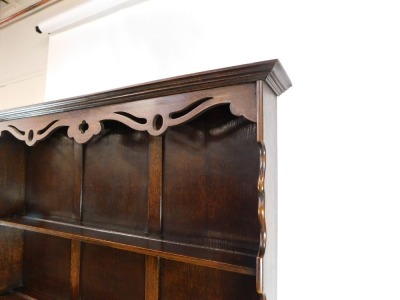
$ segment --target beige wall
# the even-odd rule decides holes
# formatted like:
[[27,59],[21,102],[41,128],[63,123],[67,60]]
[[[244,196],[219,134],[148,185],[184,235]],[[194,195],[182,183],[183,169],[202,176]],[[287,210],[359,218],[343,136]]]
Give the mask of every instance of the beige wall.
[[4,109],[32,104],[44,101],[44,95],[46,78],[48,39],[48,35],[36,33],[35,26],[41,21],[63,10],[83,2],[85,0],[65,0],[59,2],[18,21],[0,29],[0,109]]

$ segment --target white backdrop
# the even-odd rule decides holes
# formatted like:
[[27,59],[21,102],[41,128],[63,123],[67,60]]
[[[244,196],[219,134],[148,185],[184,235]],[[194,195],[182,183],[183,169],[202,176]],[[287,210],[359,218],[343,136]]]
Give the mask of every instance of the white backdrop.
[[148,81],[210,69],[274,58],[266,54],[267,48],[275,42],[268,40],[267,33],[264,28],[268,21],[265,16],[266,6],[264,1],[254,0],[248,2],[221,0],[187,0],[148,0],[89,23],[50,36],[47,78],[46,99],[51,100],[95,92]]
[[[148,81],[170,76],[266,59],[279,58],[295,85],[278,100],[279,213],[278,294],[280,300],[353,300],[400,299],[400,142],[399,37],[400,20],[395,0],[374,1],[340,0],[332,2],[312,0],[299,1],[289,0],[269,1],[175,0],[171,1],[149,0],[94,22],[51,36],[47,85],[47,99],[54,99]],[[119,26],[125,30],[114,30],[112,26]]]

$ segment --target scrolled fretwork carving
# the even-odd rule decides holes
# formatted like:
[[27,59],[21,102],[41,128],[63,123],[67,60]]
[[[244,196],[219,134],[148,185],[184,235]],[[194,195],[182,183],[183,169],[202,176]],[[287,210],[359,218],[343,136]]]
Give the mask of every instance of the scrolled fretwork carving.
[[85,119],[80,122],[74,123],[74,125],[70,125],[67,132],[68,136],[68,137],[73,138],[76,142],[80,143],[84,143],[88,141],[95,135],[99,134],[103,129],[103,125],[100,121],[90,120],[88,123]]
[[257,256],[257,268],[256,272],[257,278],[256,283],[258,292],[263,294],[263,280],[262,276],[263,272],[262,267],[266,249],[267,239],[267,234],[265,208],[265,189],[264,191],[265,183],[266,159],[266,152],[265,145],[262,141],[260,144],[259,142],[260,164],[258,182],[258,215],[260,226],[260,239],[259,250]]
[[47,122],[43,120],[42,122],[38,122],[33,125],[29,126],[26,121],[24,123],[24,119],[19,120],[11,121],[0,123],[0,136],[3,131],[9,131],[13,136],[22,141],[25,141],[26,144],[30,146],[34,145],[37,141],[41,140],[46,137],[52,132],[58,128],[61,127],[60,122],[58,119]]
[[256,105],[254,99],[254,85],[250,84],[236,86],[199,91],[163,97],[130,102],[81,110],[0,122],[0,137],[3,131],[7,131],[20,140],[31,146],[44,139],[57,129],[63,127],[68,127],[67,134],[78,143],[86,143],[94,136],[100,134],[103,129],[103,121],[111,120],[119,122],[135,130],[146,131],[151,135],[157,136],[162,134],[170,127],[185,123],[211,108],[219,105],[228,104],[232,113],[237,116],[242,116],[256,123]]

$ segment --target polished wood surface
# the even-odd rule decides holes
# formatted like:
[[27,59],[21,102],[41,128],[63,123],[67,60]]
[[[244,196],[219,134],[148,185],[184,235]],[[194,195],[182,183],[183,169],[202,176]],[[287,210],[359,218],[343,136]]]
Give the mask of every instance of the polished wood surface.
[[106,123],[104,134],[85,145],[84,164],[83,200],[82,207],[82,219],[83,223],[101,224],[126,228],[133,232],[147,232],[147,210],[148,162],[149,136],[143,133],[130,130],[126,127],[115,123]]
[[23,232],[17,229],[4,227],[0,227],[0,295],[8,290],[8,289],[16,287],[20,285],[22,276],[23,256]]
[[216,299],[227,300],[255,300],[260,298],[256,291],[254,277],[230,272],[226,272],[214,269],[167,260],[163,260],[160,275],[161,280],[160,291],[160,299],[166,300],[185,299],[201,299],[212,300]]
[[67,284],[70,280],[70,267],[71,257],[70,248],[70,240],[48,235],[25,231],[24,234],[24,254],[23,267],[24,269],[22,281],[24,286],[35,291],[38,291],[52,298],[63,299],[70,299],[70,286]]
[[0,295],[0,299],[5,300],[21,300],[25,299],[25,300],[27,299],[25,295],[23,295],[12,293],[14,294],[10,294]]
[[145,277],[144,273],[145,267],[145,256],[143,255],[91,244],[83,243],[82,247],[81,286],[81,299],[144,299],[144,295]]
[[83,226],[75,223],[70,223],[27,217],[13,217],[5,219],[0,219],[0,225],[10,226],[19,229],[51,235],[59,237],[87,242],[138,253],[149,255],[217,268],[234,272],[253,275],[255,274],[256,258],[257,251],[253,251],[243,252],[232,250],[231,251],[199,245],[187,243],[179,243],[162,239],[149,238],[145,236],[133,235],[128,233],[113,231],[109,229]]
[[160,272],[160,259],[159,257],[147,256],[146,259],[146,267],[145,294],[146,300],[155,300],[159,299],[159,290],[160,280],[159,276]]
[[26,203],[26,213],[41,216],[46,216],[61,217],[74,220],[79,220],[79,196],[74,189],[76,185],[75,172],[79,172],[75,167],[74,146],[74,142],[65,136],[65,132],[59,131],[35,147],[30,148],[27,152],[26,167],[26,195],[25,199]]
[[78,143],[83,144],[95,137],[104,133],[106,122],[111,120],[125,125],[136,131],[146,131],[153,136],[161,136],[167,129],[187,122],[213,107],[221,105],[228,104],[232,114],[236,116],[242,116],[251,121],[256,122],[257,116],[255,93],[255,84],[250,83],[240,85],[189,92],[181,94],[147,99],[143,101],[137,101],[74,111],[38,116],[30,118],[14,119],[0,122],[0,135],[4,132],[10,133],[16,138],[32,146],[45,139],[61,128],[65,130],[68,137],[73,139]]
[[290,82],[279,61],[264,62],[184,76],[92,95],[0,112],[0,299],[222,299],[276,299],[276,96],[291,86]]
[[163,137],[150,137],[149,146],[149,157],[151,161],[149,161],[149,168],[148,173],[150,177],[148,188],[148,232],[151,237],[151,235],[158,236],[161,232],[162,208],[163,188],[162,184],[163,172],[162,166],[163,160]]
[[25,208],[24,200],[25,196],[25,179],[26,175],[25,156],[25,147],[19,142],[18,142],[8,134],[4,134],[0,139],[0,212],[0,216],[6,216],[11,214],[24,212]]
[[[258,194],[253,184],[257,182],[259,166],[259,154],[256,139],[256,128],[255,124],[244,119],[233,117],[226,107],[219,107],[209,111],[195,120],[182,126],[171,129],[165,136],[163,215],[163,234],[170,239],[224,249],[258,249],[259,239],[259,221],[253,214],[257,210]],[[188,173],[194,174],[188,177]]]
[[80,297],[81,293],[80,289],[81,267],[81,247],[82,243],[79,241],[75,240],[71,240],[71,258],[70,281],[71,283],[70,288],[71,288],[70,292],[70,296],[72,300],[78,300],[82,297]]
[[179,94],[187,92],[210,89],[218,87],[233,86],[246,83],[253,83],[259,80],[265,80],[269,75],[269,82],[274,82],[277,87],[275,93],[280,94],[292,86],[291,82],[278,59],[270,60],[237,66],[197,73],[146,83],[124,88],[61,100],[49,102],[18,108],[11,109],[0,112],[0,121],[10,120],[77,110],[133,101]]

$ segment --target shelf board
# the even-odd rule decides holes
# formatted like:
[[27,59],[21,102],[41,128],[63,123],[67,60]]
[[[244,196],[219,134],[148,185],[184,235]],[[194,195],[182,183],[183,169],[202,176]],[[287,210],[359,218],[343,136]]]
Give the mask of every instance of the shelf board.
[[11,294],[5,295],[0,295],[0,299],[3,300],[12,300],[31,299],[33,298],[28,298],[23,295],[18,294],[14,294],[15,293]]
[[15,300],[28,299],[25,296],[13,293],[12,294],[2,295],[0,295],[0,299],[3,300]]
[[144,236],[92,227],[84,226],[78,223],[63,222],[27,216],[14,216],[0,219],[0,225],[46,234],[79,241],[91,243],[119,249],[163,258],[233,272],[255,276],[256,264],[256,254],[243,253],[243,252],[212,248],[163,240]]
[[35,300],[39,299],[44,300],[50,300],[52,299],[48,296],[39,292],[35,291],[32,290],[25,287],[20,287],[11,292],[8,294],[4,295],[0,295],[0,300],[24,300],[22,299],[29,300]]

